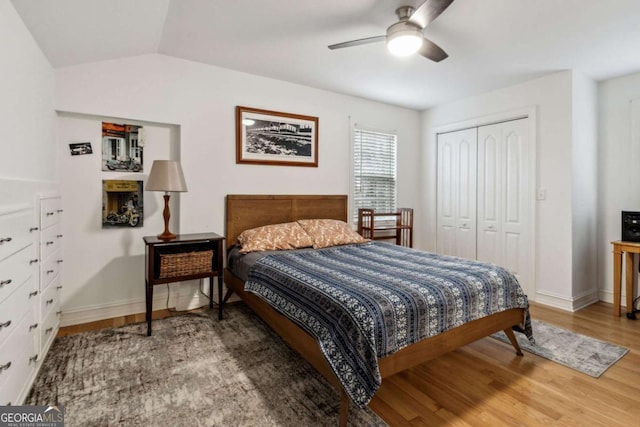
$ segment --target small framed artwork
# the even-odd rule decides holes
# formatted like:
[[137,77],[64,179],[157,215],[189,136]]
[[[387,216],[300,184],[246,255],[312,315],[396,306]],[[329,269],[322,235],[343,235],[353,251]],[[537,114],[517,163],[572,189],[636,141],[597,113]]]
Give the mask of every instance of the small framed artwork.
[[272,165],[318,167],[318,118],[316,117],[236,106],[236,145],[237,163]]
[[102,220],[102,228],[125,227],[135,227],[142,226],[144,217],[143,198],[143,181],[131,180],[103,180],[103,197]]
[[89,142],[83,142],[79,143],[71,143],[69,144],[70,152],[72,156],[80,155],[91,154],[93,153],[91,143]]
[[143,128],[140,126],[102,122],[102,171],[135,172],[143,172],[143,151],[144,141],[141,136]]

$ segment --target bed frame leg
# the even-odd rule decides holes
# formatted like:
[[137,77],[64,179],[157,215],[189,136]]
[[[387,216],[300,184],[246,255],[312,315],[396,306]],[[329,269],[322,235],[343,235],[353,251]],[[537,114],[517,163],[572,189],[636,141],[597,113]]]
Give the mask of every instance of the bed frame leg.
[[523,354],[516,338],[514,332],[511,328],[506,328],[508,329],[504,329],[504,332],[508,338],[510,342],[516,351],[517,356],[523,356]]
[[343,391],[341,391],[341,402],[339,418],[339,426],[342,427],[346,427],[347,425],[348,416],[349,402],[350,400],[347,394]]

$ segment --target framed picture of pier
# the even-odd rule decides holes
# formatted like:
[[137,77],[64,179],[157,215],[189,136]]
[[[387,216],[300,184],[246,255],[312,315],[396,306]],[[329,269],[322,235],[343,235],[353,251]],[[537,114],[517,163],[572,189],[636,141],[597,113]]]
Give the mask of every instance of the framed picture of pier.
[[289,166],[297,166],[318,167],[318,118],[316,117],[236,106],[236,163]]

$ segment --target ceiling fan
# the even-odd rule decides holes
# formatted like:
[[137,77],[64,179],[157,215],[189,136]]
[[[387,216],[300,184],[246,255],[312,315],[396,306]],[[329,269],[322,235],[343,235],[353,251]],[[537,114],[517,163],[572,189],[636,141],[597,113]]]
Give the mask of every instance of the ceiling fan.
[[447,53],[434,43],[424,37],[423,32],[426,26],[440,15],[454,0],[427,0],[416,9],[410,6],[399,7],[396,11],[399,20],[387,28],[386,35],[377,36],[349,41],[331,45],[327,47],[331,50],[378,42],[386,40],[388,49],[393,53],[399,56],[407,56],[417,52],[421,55],[437,63],[448,57]]

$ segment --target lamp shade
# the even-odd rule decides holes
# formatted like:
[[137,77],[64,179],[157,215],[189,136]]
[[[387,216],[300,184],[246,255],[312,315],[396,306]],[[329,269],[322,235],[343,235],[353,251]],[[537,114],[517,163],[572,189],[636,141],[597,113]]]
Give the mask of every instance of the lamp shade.
[[180,162],[173,160],[154,160],[147,183],[146,188],[147,191],[181,192],[186,192],[187,188]]

